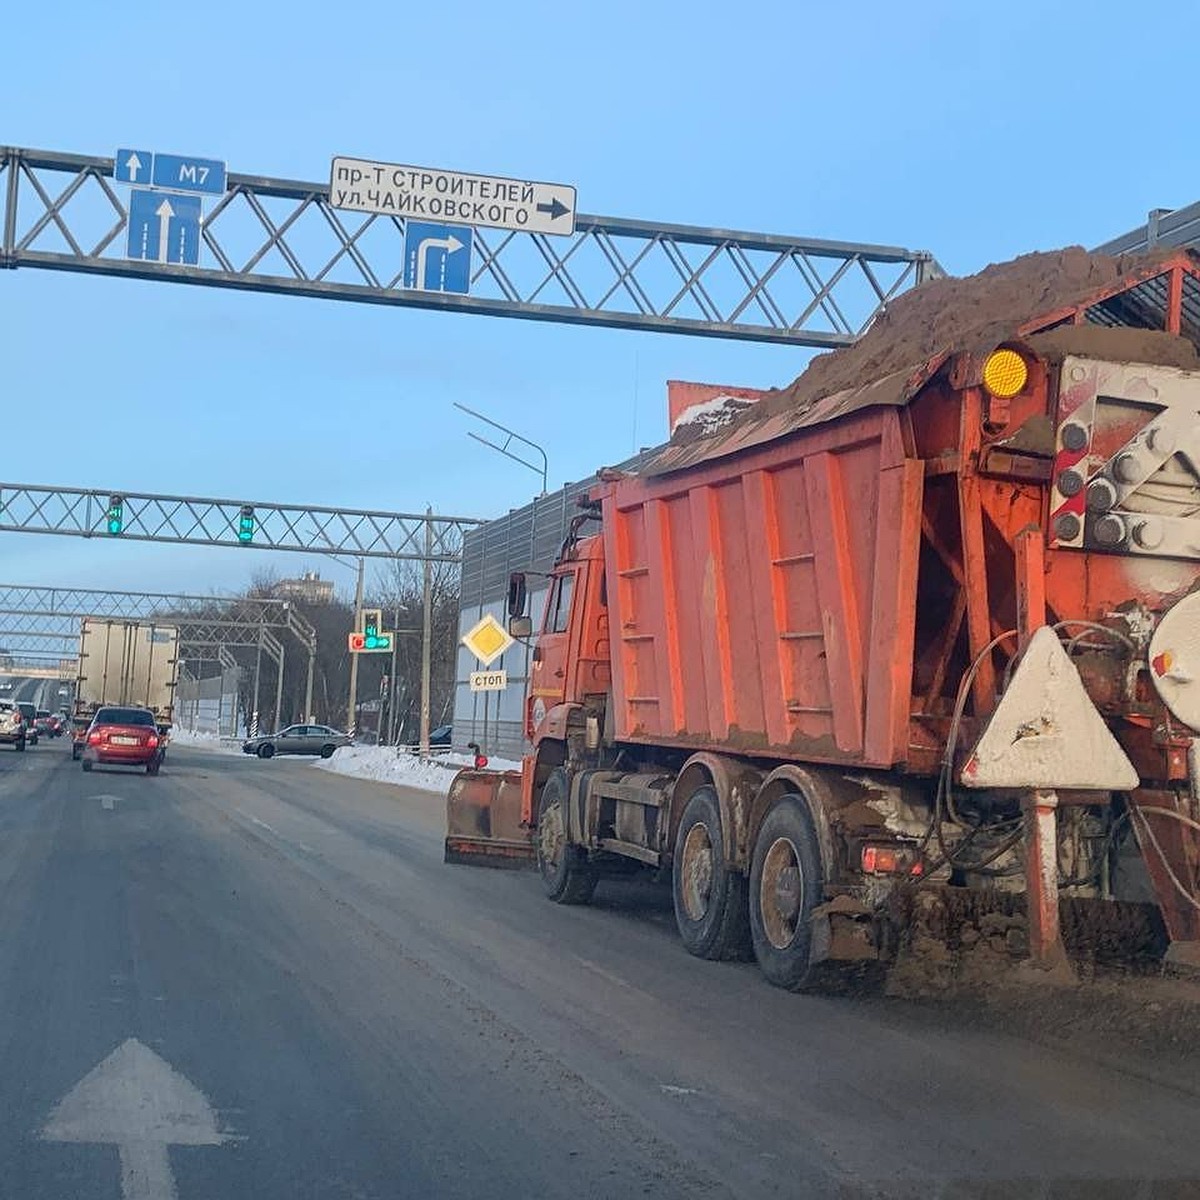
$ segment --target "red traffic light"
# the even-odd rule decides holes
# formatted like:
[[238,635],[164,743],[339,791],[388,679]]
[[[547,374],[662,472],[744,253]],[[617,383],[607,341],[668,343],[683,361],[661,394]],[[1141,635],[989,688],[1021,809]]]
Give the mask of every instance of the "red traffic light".
[[348,636],[349,649],[352,651],[362,651],[365,647],[365,634],[352,632]]

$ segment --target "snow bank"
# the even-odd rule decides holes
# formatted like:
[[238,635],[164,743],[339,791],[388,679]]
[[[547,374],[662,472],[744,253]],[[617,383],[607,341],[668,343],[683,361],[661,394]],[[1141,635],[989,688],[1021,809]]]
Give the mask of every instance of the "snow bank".
[[[350,746],[337,749],[331,758],[318,760],[312,764],[315,768],[445,795],[458,768],[474,765],[472,757],[461,753],[448,753],[424,762],[417,756],[406,753],[397,754],[395,747],[365,746]],[[520,763],[502,759],[489,759],[489,770],[519,770]]]
[[203,731],[190,731],[174,727],[170,736],[170,744],[225,753],[241,754],[241,740],[222,739],[220,735]]

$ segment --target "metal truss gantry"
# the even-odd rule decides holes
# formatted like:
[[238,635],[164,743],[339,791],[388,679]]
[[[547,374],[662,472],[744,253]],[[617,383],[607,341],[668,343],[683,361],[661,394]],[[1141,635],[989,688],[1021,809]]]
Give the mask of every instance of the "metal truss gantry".
[[[473,518],[390,512],[130,492],[119,489],[86,489],[0,482],[0,530],[136,541],[251,547],[261,549],[440,562],[459,562],[462,533],[483,521]],[[121,498],[123,527],[118,535],[107,533],[107,514],[113,496]],[[238,532],[245,509],[252,509],[253,541],[241,542]]]
[[1196,246],[1200,241],[1200,201],[1178,209],[1156,209],[1149,212],[1146,223],[1131,230],[1096,247],[1096,252],[1114,255],[1141,253],[1150,250]]
[[[199,652],[239,647],[263,650],[277,663],[277,711],[281,705],[284,647],[276,632],[284,629],[298,640],[307,653],[306,712],[311,714],[317,642],[315,627],[287,600],[265,597],[220,597],[77,588],[55,588],[0,583],[0,639],[20,639],[22,653],[54,653],[73,641],[77,656],[79,631],[69,625],[85,617],[107,617],[130,620],[157,620],[178,626],[181,658],[194,659]],[[255,671],[256,708],[259,670]]]
[[942,272],[932,254],[889,246],[752,233],[579,214],[575,235],[565,238],[473,226],[469,296],[403,288],[405,219],[397,216],[350,213],[330,206],[328,185],[235,174],[202,223],[201,263],[197,268],[123,258],[128,217],[128,188],[113,181],[113,159],[0,146],[0,192],[3,208],[0,266],[27,266],[322,298],[569,323],[834,348],[853,342],[896,295]]

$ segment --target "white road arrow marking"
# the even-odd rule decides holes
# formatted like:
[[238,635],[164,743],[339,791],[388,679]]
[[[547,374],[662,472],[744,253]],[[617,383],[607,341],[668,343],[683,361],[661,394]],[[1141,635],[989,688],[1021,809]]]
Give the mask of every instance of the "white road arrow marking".
[[426,238],[421,240],[418,245],[416,270],[414,283],[417,289],[425,290],[426,266],[427,256],[430,249],[443,249],[447,256],[463,248],[465,244],[450,234],[447,238]]
[[142,165],[141,161],[137,154],[133,153],[129,157],[127,161],[127,173],[131,182],[135,181]]
[[89,1073],[59,1102],[40,1135],[45,1141],[117,1145],[119,1149],[123,1200],[176,1200],[177,1193],[167,1151],[169,1145],[218,1145],[227,1139],[218,1128],[215,1113],[204,1095],[165,1061],[136,1039],[128,1039]]
[[169,200],[165,198],[155,212],[159,219],[158,261],[162,263],[167,263],[169,250],[168,241],[170,220],[175,214]]
[[111,794],[100,794],[89,798],[93,800],[99,800],[102,809],[112,811],[116,802],[122,798]]

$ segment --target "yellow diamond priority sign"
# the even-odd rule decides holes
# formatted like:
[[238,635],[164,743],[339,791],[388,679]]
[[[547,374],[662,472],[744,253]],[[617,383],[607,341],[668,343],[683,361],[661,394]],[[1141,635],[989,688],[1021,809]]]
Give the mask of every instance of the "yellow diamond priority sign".
[[514,640],[494,616],[487,614],[461,639],[463,645],[486,667],[513,645]]

